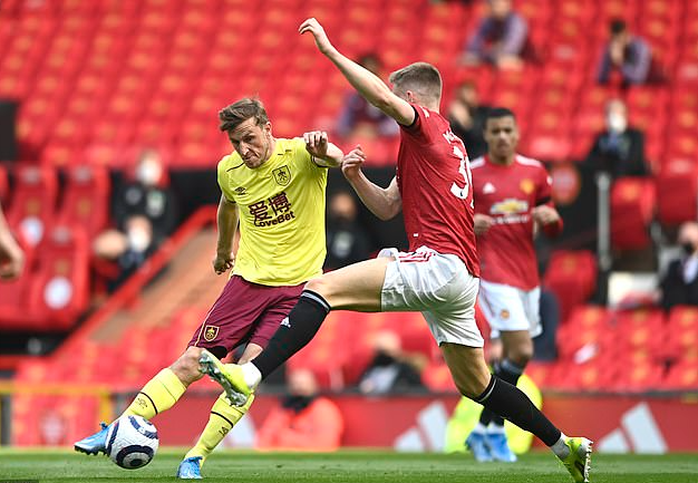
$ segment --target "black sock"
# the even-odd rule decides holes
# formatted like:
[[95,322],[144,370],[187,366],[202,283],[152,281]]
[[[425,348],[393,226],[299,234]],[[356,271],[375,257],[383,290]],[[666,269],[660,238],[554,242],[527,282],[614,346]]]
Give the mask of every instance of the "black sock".
[[[496,366],[494,374],[498,377],[516,387],[517,382],[524,370],[524,368],[509,360],[509,359],[505,359]],[[504,418],[497,414],[492,413],[491,422],[496,425],[500,426],[504,426]],[[483,412],[489,410],[485,409]]]
[[307,344],[316,334],[331,308],[320,294],[304,289],[298,302],[281,324],[269,342],[267,346],[252,362],[260,371],[263,379],[265,378]]
[[[483,407],[479,420],[479,422],[482,426],[487,427],[490,423],[495,415],[492,411],[485,407]],[[499,370],[499,365],[500,365],[499,361],[495,361],[493,365],[493,373],[496,374]]]
[[474,400],[497,414],[502,416],[519,427],[534,434],[548,446],[555,444],[561,438],[561,431],[554,426],[541,411],[537,409],[527,396],[514,386],[496,376],[492,376],[491,380],[484,392]]

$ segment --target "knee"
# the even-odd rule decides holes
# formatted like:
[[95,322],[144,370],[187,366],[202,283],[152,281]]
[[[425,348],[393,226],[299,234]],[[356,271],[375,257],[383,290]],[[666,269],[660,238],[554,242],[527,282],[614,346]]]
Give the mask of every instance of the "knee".
[[512,362],[522,368],[524,368],[532,358],[534,350],[532,341],[530,344],[523,344],[517,347],[513,348],[507,352],[507,358]]
[[186,351],[170,366],[171,370],[187,385],[199,379],[203,376],[199,369],[199,357],[202,350],[196,347],[188,347]]
[[305,287],[305,290],[309,290],[314,292],[326,298],[329,294],[328,293],[328,289],[329,287],[323,276],[309,280]]

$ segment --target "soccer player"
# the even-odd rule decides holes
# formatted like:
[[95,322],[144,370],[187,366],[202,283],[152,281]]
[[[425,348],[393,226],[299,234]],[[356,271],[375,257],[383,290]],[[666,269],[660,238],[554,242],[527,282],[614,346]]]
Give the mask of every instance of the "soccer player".
[[[539,161],[523,157],[515,152],[520,137],[514,113],[506,108],[492,108],[485,121],[484,136],[488,149],[487,154],[471,162],[475,209],[474,222],[481,273],[479,303],[492,329],[493,335],[502,339],[503,359],[495,364],[494,375],[515,386],[533,354],[533,338],[541,333],[539,310],[540,290],[536,256],[533,242],[535,229],[540,228],[547,236],[556,236],[562,231],[562,221],[551,201],[551,180],[545,168]],[[516,457],[507,444],[502,417],[485,408],[476,427],[468,437],[466,443],[478,461],[496,461],[515,462]]]
[[11,280],[16,278],[21,274],[24,263],[24,255],[22,250],[14,239],[8,226],[0,205],[0,278],[7,280]]
[[409,253],[400,253],[394,249],[383,250],[378,258],[353,264],[311,280],[306,286],[298,302],[260,355],[252,361],[241,365],[225,365],[214,359],[202,357],[202,370],[211,374],[224,386],[232,386],[237,395],[249,397],[260,382],[313,338],[330,310],[379,311],[422,311],[460,392],[536,435],[551,448],[578,482],[587,481],[592,442],[584,438],[568,438],[543,415],[519,389],[489,372],[483,353],[483,340],[474,320],[474,307],[478,289],[479,267],[473,223],[472,179],[464,144],[451,131],[447,120],[439,113],[442,85],[439,71],[429,64],[418,61],[391,74],[392,91],[378,78],[343,55],[332,45],[322,27],[315,19],[308,19],[300,27],[300,33],[312,33],[319,50],[332,61],[354,88],[371,103],[396,120],[402,129],[396,176],[385,190],[370,182],[360,170],[364,155],[360,150],[353,150],[342,162],[343,172],[367,207],[381,219],[390,219],[403,210],[406,230],[410,244]]
[[[326,133],[317,131],[306,133],[303,138],[285,139],[272,137],[272,126],[260,100],[245,98],[219,111],[220,130],[226,132],[235,150],[218,163],[218,180],[222,193],[217,215],[218,239],[213,268],[218,275],[232,269],[230,279],[191,340],[185,352],[169,367],[162,370],[146,384],[123,414],[141,416],[149,419],[173,406],[191,384],[203,376],[199,369],[199,359],[204,353],[221,358],[246,341],[248,342],[239,362],[249,361],[261,351],[296,302],[306,281],[321,274],[326,251],[324,222],[327,167],[340,165],[344,152],[328,141]],[[186,455],[176,474],[181,479],[198,479],[203,462],[250,406],[252,398],[240,407],[231,404],[224,392],[212,407],[209,420],[198,442]],[[75,443],[75,450],[93,455],[106,450],[107,425],[100,432]],[[240,238],[238,252],[233,254],[233,237],[239,222]]]

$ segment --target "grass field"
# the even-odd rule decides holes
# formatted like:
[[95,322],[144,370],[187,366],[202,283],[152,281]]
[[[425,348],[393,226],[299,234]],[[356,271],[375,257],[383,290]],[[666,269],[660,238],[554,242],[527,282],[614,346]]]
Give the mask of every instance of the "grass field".
[[[342,452],[331,454],[307,454],[232,452],[225,451],[214,454],[204,467],[205,482],[285,482],[430,483],[460,482],[475,483],[558,483],[571,481],[563,467],[548,453],[536,453],[524,456],[517,464],[477,464],[470,456],[433,454],[400,454],[380,452]],[[0,450],[0,483],[10,480],[37,480],[43,483],[54,482],[105,482],[178,481],[173,477],[183,452],[170,449],[161,450],[151,465],[139,470],[124,470],[117,467],[104,457],[90,457],[66,451],[19,451],[11,450]],[[698,455],[640,456],[633,455],[625,456],[595,455],[592,466],[591,481],[617,483],[698,483]]]

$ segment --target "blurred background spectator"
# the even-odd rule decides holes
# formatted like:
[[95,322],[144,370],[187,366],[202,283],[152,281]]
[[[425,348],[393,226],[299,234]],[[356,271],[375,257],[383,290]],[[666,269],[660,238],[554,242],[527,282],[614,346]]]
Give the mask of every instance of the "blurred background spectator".
[[682,224],[679,230],[677,241],[683,252],[681,256],[671,261],[668,267],[667,272],[661,282],[662,295],[661,302],[662,307],[667,311],[678,305],[691,305],[698,306],[698,223],[693,221]]
[[[336,132],[340,137],[348,142],[353,142],[354,140],[384,138],[396,138],[399,133],[399,127],[395,121],[377,108],[369,103],[353,89],[346,95],[340,115],[337,121]],[[376,75],[382,78],[382,64],[380,59],[375,53],[368,53],[358,58],[358,63]]]
[[373,344],[374,356],[370,363],[361,376],[358,387],[362,393],[376,395],[424,388],[418,368],[421,364],[403,352],[399,334],[388,330],[376,333]]
[[621,99],[613,99],[606,104],[605,111],[605,130],[597,135],[593,145],[586,159],[586,163],[595,171],[608,171],[614,179],[626,176],[645,176],[649,174],[649,170],[645,156],[645,140],[643,132],[629,125],[627,107]]
[[482,62],[490,63],[499,68],[517,69],[521,68],[530,48],[528,41],[528,26],[526,20],[512,9],[512,0],[486,0],[488,13],[481,21],[466,46],[466,50],[463,61],[467,64],[476,64]]
[[649,44],[641,37],[632,35],[629,31],[625,22],[619,19],[613,19],[609,25],[609,31],[610,39],[604,49],[599,69],[598,80],[600,84],[614,83],[614,77],[620,79],[620,84],[624,86],[645,84],[656,79],[656,75],[652,70],[652,53]]
[[[98,270],[109,279],[108,286],[110,291],[114,290],[140,267],[168,236],[172,234],[178,222],[178,214],[176,197],[169,186],[169,178],[158,151],[148,149],[144,151],[135,167],[132,179],[126,181],[116,190],[112,207],[112,219],[117,227],[105,231],[98,236],[93,244],[93,249],[98,261]],[[115,263],[117,268],[99,265],[99,260]]]
[[468,155],[470,159],[474,159],[486,153],[487,146],[483,136],[484,123],[490,106],[480,104],[476,83],[469,81],[465,81],[459,85],[454,96],[449,105],[447,115],[452,130],[465,144]]
[[258,449],[282,450],[332,451],[339,448],[344,427],[343,417],[336,405],[328,399],[319,395],[317,382],[313,373],[306,369],[298,369],[288,373],[287,380],[287,394],[265,419],[257,434],[257,445]]
[[326,230],[327,246],[327,255],[324,268],[328,270],[336,269],[369,258],[371,250],[370,237],[357,218],[358,210],[357,202],[352,194],[347,191],[338,191],[331,195],[328,205],[328,213]]

